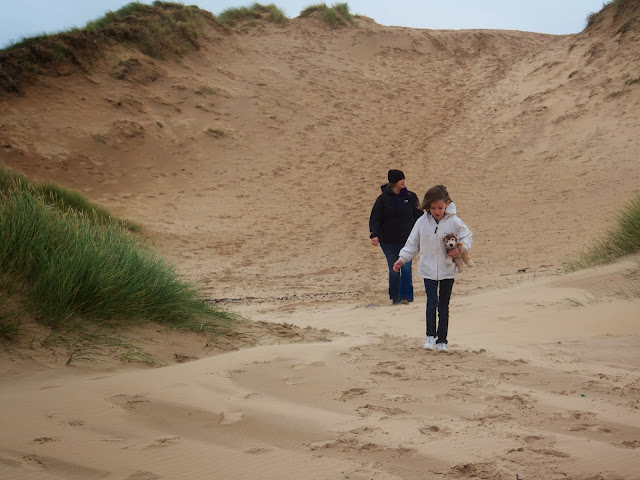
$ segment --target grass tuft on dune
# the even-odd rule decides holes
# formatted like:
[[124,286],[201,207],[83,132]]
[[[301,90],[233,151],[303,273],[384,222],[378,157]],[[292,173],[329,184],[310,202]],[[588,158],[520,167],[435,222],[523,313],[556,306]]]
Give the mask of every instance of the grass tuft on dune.
[[198,40],[205,30],[206,25],[217,25],[216,19],[211,13],[194,6],[186,6],[178,3],[155,1],[152,6],[137,2],[133,2],[90,22],[83,28],[77,28],[54,34],[44,34],[22,39],[0,51],[0,63],[4,66],[0,72],[0,91],[20,92],[23,84],[39,74],[45,73],[61,64],[68,62],[80,69],[89,70],[92,64],[101,57],[109,45],[120,44],[156,58],[164,58],[168,55],[183,55],[190,50],[201,47]]
[[640,191],[636,193],[622,208],[615,219],[614,226],[590,246],[577,258],[566,263],[565,267],[569,272],[611,262],[626,255],[640,252]]
[[218,22],[227,27],[231,27],[235,26],[242,21],[253,21],[261,19],[281,25],[285,24],[288,20],[283,11],[273,4],[265,5],[259,3],[255,3],[250,7],[229,8],[225,10],[216,17]]
[[92,202],[76,191],[64,188],[51,182],[34,182],[24,175],[20,173],[0,166],[0,194],[7,194],[14,191],[23,191],[30,192],[39,196],[45,201],[65,213],[72,210],[86,217],[90,217],[97,224],[108,224],[115,223],[133,232],[140,233],[142,229],[141,225],[130,220],[113,217],[107,210]]
[[73,208],[63,207],[36,188],[28,188],[20,181],[15,181],[12,187],[5,174],[0,200],[0,320],[0,336],[9,337],[16,334],[19,325],[16,304],[42,323],[56,329],[63,329],[83,323],[124,326],[143,321],[150,321],[177,328],[189,328],[218,333],[229,331],[235,318],[232,314],[211,307],[195,287],[180,279],[174,268],[144,245],[141,240],[122,227],[122,223],[109,216],[105,218]]
[[356,22],[354,17],[351,13],[347,3],[337,3],[330,7],[323,3],[308,6],[300,13],[300,17],[307,17],[318,16],[320,20],[321,20],[332,28],[337,28],[351,24],[355,25]]

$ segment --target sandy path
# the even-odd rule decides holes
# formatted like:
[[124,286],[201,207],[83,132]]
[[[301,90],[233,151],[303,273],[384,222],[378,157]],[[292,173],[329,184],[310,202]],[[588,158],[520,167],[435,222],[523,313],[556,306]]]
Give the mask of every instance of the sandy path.
[[[117,478],[124,479],[189,478],[382,478],[386,479],[449,478],[590,478],[637,478],[637,449],[640,445],[640,390],[637,324],[638,300],[621,300],[612,294],[592,305],[573,307],[566,299],[581,299],[605,277],[612,284],[632,263],[598,272],[583,272],[475,295],[454,297],[450,355],[422,350],[423,304],[400,307],[343,307],[283,313],[253,313],[258,319],[327,328],[346,334],[330,342],[263,346],[154,370],[79,373],[61,369],[5,383],[0,398],[7,407],[0,412],[0,478]],[[607,322],[601,321],[608,311],[616,314]]]

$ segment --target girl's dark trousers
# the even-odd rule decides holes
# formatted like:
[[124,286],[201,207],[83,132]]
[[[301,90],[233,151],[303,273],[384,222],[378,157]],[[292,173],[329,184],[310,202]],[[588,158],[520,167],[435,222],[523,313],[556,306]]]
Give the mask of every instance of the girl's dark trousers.
[[[438,281],[436,280],[424,279],[426,294],[427,294],[426,317],[426,336],[438,337],[436,343],[447,343],[447,339],[449,315],[449,305],[454,279],[445,279]],[[436,330],[436,310],[439,321]]]

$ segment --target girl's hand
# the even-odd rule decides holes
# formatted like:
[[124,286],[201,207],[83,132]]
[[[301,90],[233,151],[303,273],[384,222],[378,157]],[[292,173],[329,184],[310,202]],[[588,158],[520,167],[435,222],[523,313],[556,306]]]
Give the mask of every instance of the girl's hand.
[[371,244],[374,246],[379,246],[379,241],[378,237],[374,237],[372,238],[371,239]]
[[449,256],[453,258],[457,258],[461,256],[462,255],[459,248],[456,248],[447,253]]
[[393,269],[395,272],[399,272],[403,264],[403,262],[399,260],[398,260],[394,263],[393,268]]

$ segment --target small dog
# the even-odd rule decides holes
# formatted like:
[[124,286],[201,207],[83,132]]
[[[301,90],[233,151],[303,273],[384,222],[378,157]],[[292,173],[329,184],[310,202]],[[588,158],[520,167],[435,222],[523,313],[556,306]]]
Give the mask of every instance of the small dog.
[[467,248],[464,244],[459,242],[457,235],[454,233],[449,233],[444,236],[443,239],[447,254],[455,248],[459,248],[462,255],[457,258],[452,258],[451,256],[447,255],[446,260],[447,267],[451,265],[454,261],[460,273],[463,271],[463,262],[470,267],[474,266],[473,262],[472,262]]

